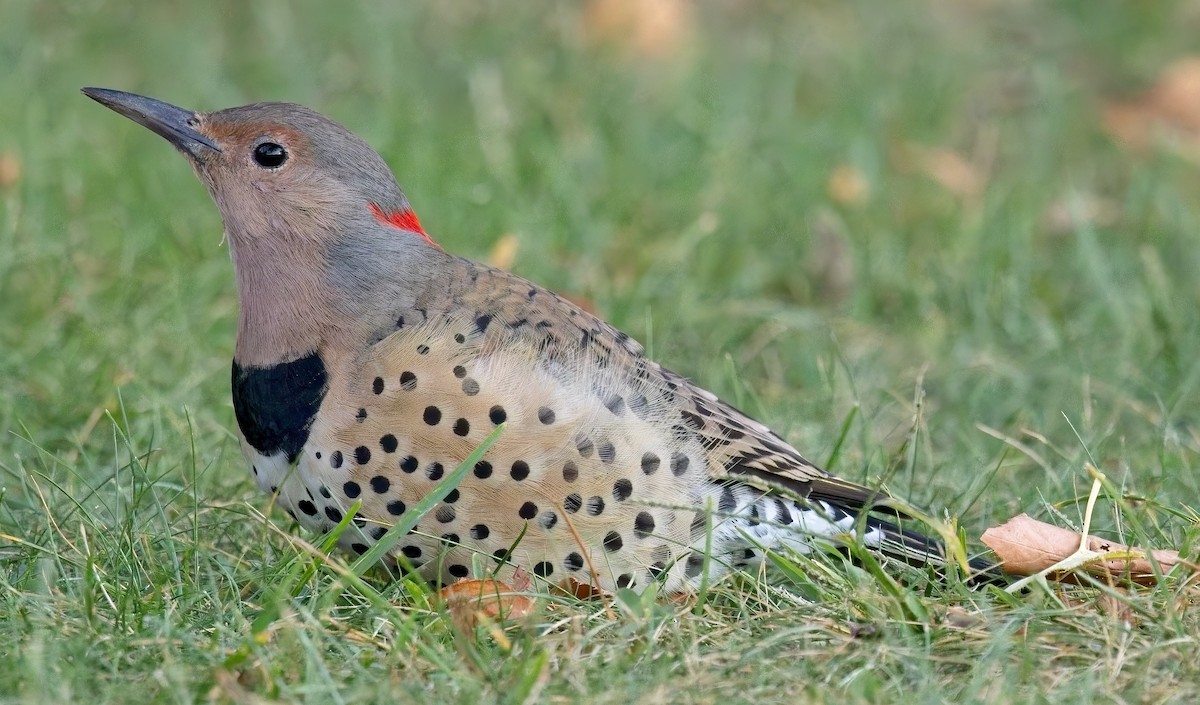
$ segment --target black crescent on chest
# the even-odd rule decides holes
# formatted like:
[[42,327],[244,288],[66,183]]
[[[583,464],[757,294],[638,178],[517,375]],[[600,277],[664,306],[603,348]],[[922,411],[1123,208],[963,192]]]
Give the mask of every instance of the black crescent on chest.
[[235,416],[240,429],[248,444],[261,454],[268,456],[284,451],[289,463],[295,462],[308,437],[310,429],[327,389],[327,371],[321,358],[315,352],[295,360],[266,367],[243,368],[234,360],[232,367],[232,393]]

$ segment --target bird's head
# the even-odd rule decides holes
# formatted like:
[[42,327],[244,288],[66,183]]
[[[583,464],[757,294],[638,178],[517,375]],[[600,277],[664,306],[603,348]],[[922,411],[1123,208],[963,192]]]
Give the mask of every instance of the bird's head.
[[289,103],[259,103],[211,112],[195,112],[140,95],[108,89],[83,88],[84,94],[164,137],[186,156],[222,213],[241,292],[240,356],[256,361],[299,355],[319,345],[325,330],[342,321],[355,321],[366,329],[378,325],[396,303],[414,297],[422,282],[438,271],[446,257],[423,230],[385,161],[367,143],[338,123],[306,107]]
[[349,228],[372,221],[426,236],[385,161],[363,140],[342,125],[306,107],[290,103],[258,103],[205,113],[191,111],[151,98],[111,89],[83,88],[87,96],[159,134],[184,154],[208,189],[221,212],[234,247],[253,246],[249,240],[265,238],[324,238],[341,236]]

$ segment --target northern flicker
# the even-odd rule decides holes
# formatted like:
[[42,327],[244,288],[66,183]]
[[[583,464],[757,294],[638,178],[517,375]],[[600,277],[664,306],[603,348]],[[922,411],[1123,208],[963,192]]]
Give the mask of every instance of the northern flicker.
[[660,584],[666,593],[698,586],[706,567],[712,577],[762,562],[767,550],[812,551],[815,537],[854,536],[868,547],[915,562],[943,563],[941,544],[898,524],[904,515],[886,506],[887,495],[827,474],[762,424],[688,380],[648,359],[634,339],[557,295],[518,276],[444,252],[425,232],[385,162],[367,143],[328,117],[296,104],[263,102],[204,114],[114,89],[84,88],[84,94],[166,138],[186,157],[221,211],[239,292],[240,312],[232,372],[233,405],[242,449],[257,483],[308,530],[330,531],[357,501],[360,511],[339,539],[344,549],[362,554],[502,422],[506,429],[460,484],[396,545],[395,556],[432,579],[448,583],[470,575],[475,555],[511,570],[518,566],[551,582],[573,581],[607,590]]

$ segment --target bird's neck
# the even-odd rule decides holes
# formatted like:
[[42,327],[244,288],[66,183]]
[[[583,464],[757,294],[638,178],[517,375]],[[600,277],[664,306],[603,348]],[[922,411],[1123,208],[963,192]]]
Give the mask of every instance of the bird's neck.
[[299,358],[320,348],[324,339],[337,334],[338,318],[332,309],[332,296],[322,267],[313,265],[323,259],[319,252],[305,252],[305,246],[316,248],[315,243],[303,243],[297,247],[284,247],[261,240],[230,237],[239,295],[239,319],[235,358],[244,367],[269,366]]
[[447,291],[460,283],[460,260],[429,244],[421,235],[402,231],[373,219],[348,224],[345,236],[322,239],[299,237],[241,238],[231,231],[229,239],[239,291],[240,313],[235,359],[243,366],[269,366],[294,360],[316,351],[329,363],[394,327],[398,311],[420,306],[432,314],[449,304]]

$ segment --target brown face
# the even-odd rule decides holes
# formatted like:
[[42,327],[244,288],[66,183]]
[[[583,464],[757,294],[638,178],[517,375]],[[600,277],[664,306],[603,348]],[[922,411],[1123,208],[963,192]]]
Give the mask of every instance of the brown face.
[[347,208],[365,210],[365,201],[352,193],[351,185],[337,178],[336,173],[316,166],[320,160],[313,147],[315,141],[303,128],[274,118],[273,113],[286,112],[294,108],[283,104],[255,104],[196,116],[195,131],[219,147],[219,151],[203,150],[191,159],[196,172],[208,188],[224,218],[227,232],[234,247],[253,239],[276,238],[282,243],[294,243],[297,239],[314,240],[337,232],[336,222],[344,216]]
[[161,135],[186,155],[221,211],[233,247],[254,242],[275,249],[334,238],[370,223],[381,223],[424,235],[386,163],[363,141],[341,125],[309,109],[290,103],[259,103],[202,114],[132,93],[85,87],[84,94]]
[[222,147],[219,153],[201,154],[207,163],[219,162],[227,168],[242,169],[249,175],[265,176],[277,174],[290,166],[292,154],[300,140],[300,135],[290,128],[262,121],[242,122],[231,120],[218,114],[198,114],[196,130]]
[[308,140],[303,133],[292,127],[254,115],[246,108],[237,108],[214,113],[196,114],[194,129],[219,147],[219,151],[203,150],[193,158],[202,177],[207,173],[212,173],[222,180],[231,180],[262,191],[276,191],[293,184],[305,172],[311,172],[312,156]]

